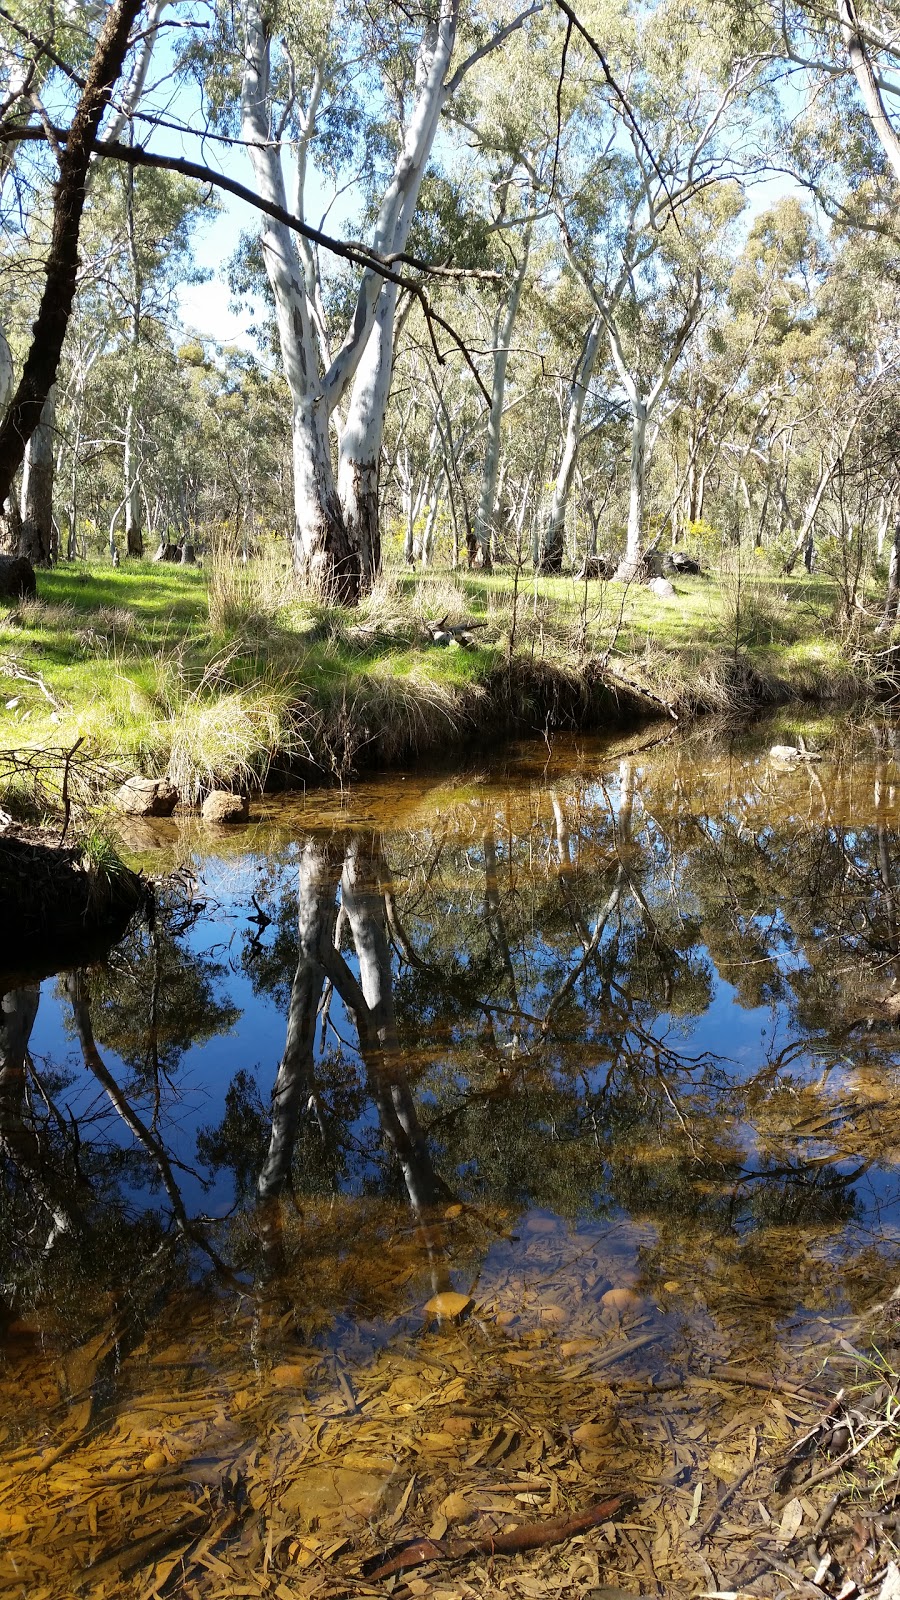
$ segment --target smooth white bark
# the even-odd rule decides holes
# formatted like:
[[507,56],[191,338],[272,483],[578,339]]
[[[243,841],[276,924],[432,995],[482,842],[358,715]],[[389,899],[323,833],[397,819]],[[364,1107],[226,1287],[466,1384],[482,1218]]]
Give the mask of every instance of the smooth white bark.
[[14,380],[14,372],[11,352],[2,327],[0,327],[0,414],[4,413],[13,392]]
[[896,177],[900,180],[900,140],[891,123],[885,107],[877,77],[874,71],[860,30],[853,0],[838,0],[838,16],[842,38],[854,76],[872,125]]
[[542,564],[549,570],[559,570],[563,553],[566,513],[575,473],[584,405],[597,357],[603,328],[602,321],[598,314],[589,326],[569,392],[566,431],[562,454],[551,501],[547,531],[541,558]]
[[136,366],[133,371],[128,404],[126,410],[123,461],[126,550],[129,557],[140,558],[143,554],[140,478],[141,455],[139,440],[139,424],[137,410],[137,396],[139,376]]
[[[296,570],[324,592],[336,590],[345,598],[355,599],[358,589],[358,562],[348,543],[339,510],[328,436],[330,408],[319,366],[317,345],[303,271],[292,232],[285,225],[266,215],[261,228],[262,253],[274,301],[283,369],[292,399],[292,447],[295,525],[292,536]],[[242,126],[259,195],[287,210],[287,199],[279,146],[271,139],[269,97],[271,41],[258,0],[246,0],[244,11],[246,35],[245,67],[242,84]]]
[[27,444],[24,461],[20,504],[21,526],[19,537],[20,552],[35,564],[48,565],[53,558],[53,502],[57,389],[54,383],[45,401],[39,421]]
[[[393,371],[394,328],[398,291],[396,284],[383,282],[380,289],[372,327],[360,360],[341,437],[337,486],[347,526],[359,549],[363,586],[369,587],[381,565],[379,517],[379,473],[385,418]],[[442,0],[438,23],[424,30],[417,59],[415,103],[391,184],[383,202],[375,235],[375,249],[392,256],[405,248],[441,112],[449,90],[446,78],[456,38],[458,0]]]
[[475,521],[475,536],[485,567],[490,567],[501,457],[503,409],[505,400],[507,370],[512,334],[521,301],[529,261],[532,225],[529,220],[522,235],[522,255],[506,303],[498,305],[493,328],[494,352],[490,411],[488,419],[480,492]]

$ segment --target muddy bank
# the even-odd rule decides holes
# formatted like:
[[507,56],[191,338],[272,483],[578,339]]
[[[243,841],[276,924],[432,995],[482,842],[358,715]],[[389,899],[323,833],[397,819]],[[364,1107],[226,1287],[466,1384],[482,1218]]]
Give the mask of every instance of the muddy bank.
[[[482,678],[454,686],[439,699],[412,682],[385,695],[381,683],[360,684],[355,699],[324,705],[304,704],[295,708],[303,726],[302,750],[276,747],[265,760],[260,788],[274,791],[298,783],[310,786],[341,782],[365,773],[411,765],[424,758],[456,760],[497,748],[497,742],[530,735],[627,733],[661,717],[682,725],[702,716],[753,718],[782,705],[850,704],[864,699],[864,684],[840,682],[824,693],[814,686],[760,673],[745,656],[722,656],[714,651],[690,683],[663,689],[636,676],[632,662],[627,671],[598,658],[589,658],[580,666],[518,654]],[[224,773],[219,781],[231,783]]]
[[10,828],[0,834],[0,971],[5,977],[53,971],[57,966],[84,962],[121,937],[134,914],[149,903],[149,887],[142,877],[126,867],[107,846],[93,858],[77,840],[60,843],[49,830]]

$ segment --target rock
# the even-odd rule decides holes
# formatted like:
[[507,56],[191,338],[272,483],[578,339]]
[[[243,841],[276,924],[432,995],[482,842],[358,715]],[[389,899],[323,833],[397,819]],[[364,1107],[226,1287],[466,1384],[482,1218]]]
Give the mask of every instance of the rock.
[[658,549],[654,548],[645,552],[642,556],[635,575],[639,581],[649,583],[652,579],[661,577],[663,573],[664,561],[662,554]]
[[26,597],[35,598],[37,594],[36,577],[33,566],[26,557],[0,556],[0,598],[16,599]]
[[580,569],[574,575],[577,581],[594,580],[606,581],[612,578],[615,570],[615,562],[612,557],[605,554],[600,554],[586,557]]
[[648,588],[661,598],[671,599],[676,597],[676,592],[670,581],[662,577],[653,577],[648,584]]
[[447,1320],[454,1321],[459,1319],[472,1303],[471,1296],[458,1292],[449,1290],[440,1292],[431,1298],[425,1305],[424,1310],[431,1315]]
[[640,1297],[631,1289],[624,1286],[607,1290],[601,1297],[601,1303],[607,1308],[621,1312],[635,1307],[640,1304]]
[[795,746],[775,744],[769,749],[769,758],[777,762],[789,763],[802,762],[813,762],[818,761],[822,758],[818,753],[810,752]]
[[146,778],[136,775],[121,786],[114,797],[114,805],[126,815],[142,817],[167,817],[171,815],[178,798],[177,790],[165,779]]
[[224,790],[212,790],[201,806],[204,820],[222,823],[237,823],[246,821],[249,813],[249,803],[247,797]]
[[673,550],[664,558],[663,571],[686,575],[701,575],[700,563],[679,550]]

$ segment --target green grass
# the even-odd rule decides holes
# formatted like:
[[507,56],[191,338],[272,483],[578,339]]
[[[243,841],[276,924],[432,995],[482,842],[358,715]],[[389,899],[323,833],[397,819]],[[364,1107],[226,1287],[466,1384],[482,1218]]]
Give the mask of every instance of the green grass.
[[[595,691],[604,672],[681,709],[725,709],[750,695],[786,698],[792,693],[820,699],[858,692],[864,682],[833,622],[837,594],[828,579],[767,576],[677,579],[675,600],[660,599],[647,589],[518,574],[387,573],[357,612],[297,599],[280,551],[270,552],[256,570],[217,566],[210,572],[134,562],[124,567],[64,565],[38,575],[39,599],[0,611],[0,746],[71,746],[76,740],[120,770],[168,771],[187,798],[216,783],[262,784],[273,757],[341,776],[363,761],[388,762],[514,723],[519,709],[597,721],[605,710]],[[430,642],[423,623],[440,618],[481,623],[474,648],[440,648]]]

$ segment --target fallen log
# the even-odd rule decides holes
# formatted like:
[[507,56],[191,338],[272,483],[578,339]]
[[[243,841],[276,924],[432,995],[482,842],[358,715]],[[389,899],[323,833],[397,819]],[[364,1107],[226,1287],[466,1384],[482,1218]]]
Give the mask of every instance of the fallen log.
[[619,1494],[572,1515],[540,1522],[524,1524],[517,1527],[473,1538],[451,1538],[433,1539],[426,1536],[400,1547],[387,1557],[374,1557],[364,1565],[363,1573],[370,1580],[379,1580],[418,1565],[433,1561],[458,1561],[472,1555],[514,1554],[566,1541],[612,1519],[619,1511],[630,1508],[635,1502],[631,1495]]

